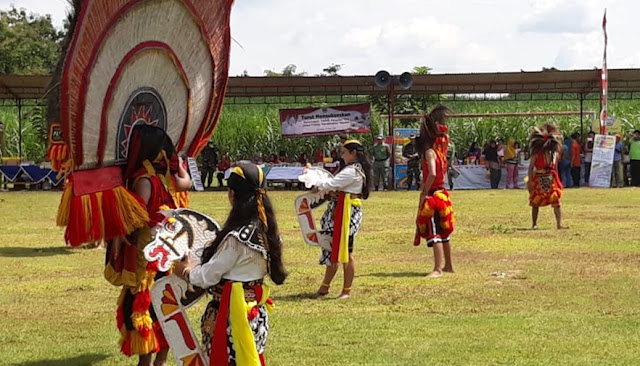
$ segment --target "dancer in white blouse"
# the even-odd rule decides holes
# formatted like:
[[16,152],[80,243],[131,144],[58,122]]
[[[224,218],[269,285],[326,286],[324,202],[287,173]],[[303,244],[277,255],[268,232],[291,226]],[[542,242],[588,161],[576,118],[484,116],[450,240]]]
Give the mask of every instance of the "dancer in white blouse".
[[371,178],[371,165],[365,154],[362,144],[356,140],[346,140],[341,147],[341,156],[347,165],[332,179],[313,188],[313,192],[326,192],[330,201],[326,210],[321,219],[321,229],[323,233],[333,236],[332,251],[323,249],[319,263],[326,266],[324,280],[315,295],[323,296],[329,293],[329,287],[338,269],[338,264],[343,262],[344,279],[342,291],[338,298],[343,299],[349,298],[355,273],[355,261],[353,255],[353,247],[354,237],[358,234],[362,220],[361,200],[369,197]]
[[265,365],[264,354],[269,327],[268,314],[272,304],[267,286],[262,283],[267,273],[276,285],[282,284],[287,276],[282,260],[282,246],[276,220],[270,200],[266,193],[266,180],[260,167],[250,163],[245,163],[233,169],[228,181],[228,197],[232,207],[224,227],[214,241],[203,250],[201,265],[193,267],[187,260],[175,264],[174,271],[193,285],[207,289],[213,297],[202,316],[201,323],[204,345],[213,365]]

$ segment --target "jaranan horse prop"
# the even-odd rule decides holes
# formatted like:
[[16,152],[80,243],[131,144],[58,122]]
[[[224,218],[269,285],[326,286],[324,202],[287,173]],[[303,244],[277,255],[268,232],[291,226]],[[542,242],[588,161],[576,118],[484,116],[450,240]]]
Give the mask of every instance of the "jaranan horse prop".
[[[324,234],[317,229],[317,223],[313,216],[313,210],[322,205],[325,201],[324,193],[314,193],[310,192],[297,197],[295,201],[295,206],[302,235],[305,243],[312,246],[319,246],[327,250],[331,250],[332,242],[332,235]],[[298,180],[304,183],[305,187],[309,189],[316,185],[333,178],[331,173],[322,168],[316,167],[307,167],[303,175],[299,176]]]
[[[193,366],[203,366],[209,364],[209,360],[199,343],[188,319],[186,310],[201,298],[205,294],[203,289],[190,287],[184,280],[173,274],[157,281],[151,289],[151,299],[157,318],[178,365]],[[218,223],[209,217],[199,212],[187,209],[179,209],[162,212],[167,216],[156,228],[156,234],[154,240],[144,248],[145,258],[150,262],[158,262],[159,270],[166,271],[171,269],[173,262],[188,256],[193,264],[199,264],[203,249],[215,239],[220,230]]]

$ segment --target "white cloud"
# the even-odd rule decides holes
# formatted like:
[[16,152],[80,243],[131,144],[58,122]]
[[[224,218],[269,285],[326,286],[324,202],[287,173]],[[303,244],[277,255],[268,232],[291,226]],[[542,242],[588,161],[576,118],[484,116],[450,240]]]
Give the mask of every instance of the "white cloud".
[[62,28],[63,21],[66,17],[66,12],[69,7],[66,0],[0,0],[0,9],[6,10],[13,6],[19,9],[25,9],[29,12],[36,13],[42,15],[51,14],[52,16],[54,27]]
[[595,32],[580,36],[572,35],[567,36],[563,46],[557,54],[554,64],[558,69],[590,69],[594,67],[601,67],[603,54],[603,43],[602,34]]
[[[590,68],[601,63],[602,47],[601,21],[604,7],[608,8],[609,48],[609,64],[610,68],[640,66],[640,55],[636,50],[637,16],[640,12],[640,2],[632,0],[532,0],[528,2],[504,0],[455,0],[438,2],[419,0],[396,0],[392,3],[380,0],[299,0],[294,2],[282,0],[236,0],[232,13],[232,35],[245,49],[232,44],[231,75],[236,75],[247,69],[251,75],[262,75],[265,69],[280,70],[288,64],[296,64],[299,70],[314,75],[332,63],[344,64],[343,74],[372,74],[382,68],[397,74],[419,65],[431,66],[435,72],[461,72],[539,70],[543,67],[574,68]],[[11,2],[40,14],[52,13],[55,24],[62,25],[66,6],[66,0],[0,0],[0,9],[6,9]]]
[[594,22],[593,13],[589,11],[593,1],[575,0],[541,0],[533,3],[531,12],[527,13],[519,27],[520,32],[557,33],[585,33],[590,31]]

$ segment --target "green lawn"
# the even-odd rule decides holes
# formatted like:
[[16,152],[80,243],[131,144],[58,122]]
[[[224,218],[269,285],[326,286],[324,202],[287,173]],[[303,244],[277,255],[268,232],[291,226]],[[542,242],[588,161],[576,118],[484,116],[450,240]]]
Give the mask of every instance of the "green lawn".
[[[307,297],[319,286],[323,269],[317,263],[318,250],[303,244],[292,205],[297,192],[272,192],[285,245],[285,262],[291,274],[286,284],[272,290],[276,306],[266,359],[271,366],[296,365],[637,365],[640,348],[640,258],[638,251],[640,191],[632,189],[602,190],[584,188],[565,191],[563,211],[568,231],[556,231],[551,208],[541,210],[539,231],[529,231],[529,212],[525,191],[456,191],[452,193],[458,221],[453,244],[455,273],[433,281],[423,278],[432,266],[432,253],[424,247],[416,248],[411,245],[417,192],[375,193],[364,204],[365,222],[356,243],[357,275],[351,300],[335,301],[341,285],[341,271],[327,299],[315,300]],[[118,290],[102,279],[103,251],[67,248],[54,221],[59,193],[0,192],[0,365],[135,365],[135,361],[119,355],[114,311]],[[192,194],[192,207],[223,222],[229,206],[224,192]],[[204,306],[204,300],[193,308],[192,321],[197,321]]]

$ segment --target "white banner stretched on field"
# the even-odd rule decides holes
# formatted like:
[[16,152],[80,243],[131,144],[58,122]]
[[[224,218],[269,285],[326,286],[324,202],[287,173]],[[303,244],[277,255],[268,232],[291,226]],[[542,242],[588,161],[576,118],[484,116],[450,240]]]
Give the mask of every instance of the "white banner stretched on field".
[[371,124],[370,115],[370,104],[351,105],[317,108],[293,109],[283,109],[279,111],[280,117],[282,136],[286,138],[295,137],[300,137],[355,133],[369,133]]
[[601,135],[596,135],[595,137],[591,170],[589,180],[589,184],[591,187],[595,187],[610,188],[613,161],[614,157],[616,140],[615,136]]

